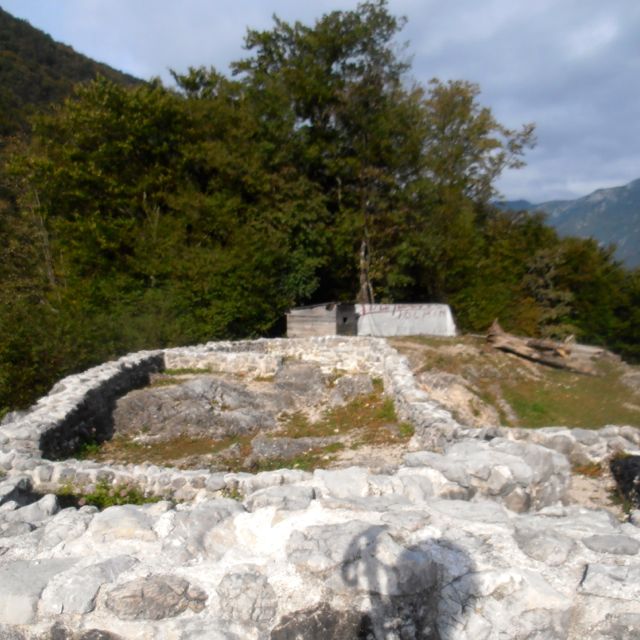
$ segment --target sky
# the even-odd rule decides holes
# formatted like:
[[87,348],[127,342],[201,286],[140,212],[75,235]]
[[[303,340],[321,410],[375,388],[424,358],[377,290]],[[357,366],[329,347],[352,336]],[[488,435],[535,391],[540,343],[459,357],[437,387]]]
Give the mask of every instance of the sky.
[[[424,85],[434,76],[442,80],[466,80],[479,84],[481,105],[490,107],[498,121],[512,129],[530,121],[536,124],[537,146],[526,154],[527,167],[506,172],[498,182],[499,191],[509,200],[524,198],[536,203],[557,199],[571,199],[589,194],[596,189],[622,185],[640,177],[640,0],[387,0],[390,13],[408,18],[399,40],[408,43],[413,78]],[[243,39],[247,28],[262,30],[271,28],[273,13],[285,21],[310,24],[327,11],[356,9],[357,0],[99,0],[0,0],[2,8],[86,55],[144,79],[157,76],[170,83],[169,68],[183,73],[190,66],[213,66],[226,73],[229,63],[244,56]]]

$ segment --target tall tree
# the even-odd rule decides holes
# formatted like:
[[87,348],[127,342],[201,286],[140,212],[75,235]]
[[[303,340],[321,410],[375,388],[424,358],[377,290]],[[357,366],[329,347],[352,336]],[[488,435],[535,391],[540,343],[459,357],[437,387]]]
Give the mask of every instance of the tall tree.
[[384,0],[361,3],[355,11],[335,11],[322,17],[312,28],[298,23],[291,25],[276,18],[274,29],[265,32],[249,31],[245,45],[253,55],[235,64],[234,69],[261,106],[268,122],[275,111],[288,114],[298,163],[327,196],[328,224],[332,230],[332,264],[323,274],[322,296],[330,292],[350,299],[354,293],[354,280],[358,281],[358,297],[363,301],[372,301],[372,281],[376,276],[376,236],[379,232],[380,223],[397,205],[402,186],[415,173],[420,152],[420,140],[415,137],[419,114],[420,89],[406,89],[402,81],[409,64],[398,53],[395,38],[405,22],[390,15]]

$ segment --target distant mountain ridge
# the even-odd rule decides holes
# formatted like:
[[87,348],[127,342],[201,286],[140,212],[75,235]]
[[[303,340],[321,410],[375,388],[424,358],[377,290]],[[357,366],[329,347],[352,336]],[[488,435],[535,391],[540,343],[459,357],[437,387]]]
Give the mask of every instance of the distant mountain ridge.
[[498,203],[501,209],[524,211],[541,211],[547,214],[548,223],[552,226],[563,236],[592,237],[602,245],[617,244],[616,257],[630,268],[640,267],[640,178],[623,186],[605,189],[599,189],[588,195],[574,200],[557,200],[534,204],[525,200],[509,201]]
[[43,109],[49,104],[61,101],[71,93],[76,83],[89,81],[99,74],[121,84],[134,84],[142,82],[134,77],[97,62],[77,52],[70,47],[55,41],[47,34],[30,25],[27,21],[16,18],[0,8],[0,136],[5,136],[26,129],[29,113]]

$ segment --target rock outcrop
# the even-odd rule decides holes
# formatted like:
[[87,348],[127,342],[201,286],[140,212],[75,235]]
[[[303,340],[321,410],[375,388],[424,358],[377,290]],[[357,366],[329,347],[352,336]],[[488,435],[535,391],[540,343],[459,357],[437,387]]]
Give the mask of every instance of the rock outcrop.
[[[211,343],[203,347],[136,354],[65,379],[29,411],[0,426],[0,564],[0,638],[31,639],[60,638],[79,640],[151,638],[199,639],[432,638],[437,640],[511,638],[616,639],[640,636],[640,519],[620,522],[605,510],[589,510],[568,503],[570,464],[580,460],[603,462],[612,452],[638,453],[639,431],[622,425],[601,430],[470,428],[460,424],[417,386],[405,361],[381,339],[324,339]],[[82,436],[110,428],[117,399],[163,368],[204,367],[218,373],[277,376],[280,363],[294,361],[327,370],[381,377],[403,420],[411,420],[416,432],[403,463],[391,473],[376,473],[362,467],[305,472],[286,469],[258,474],[185,471],[148,465],[110,466],[62,458]],[[64,487],[87,489],[99,482],[133,485],[150,495],[172,499],[139,506],[63,508],[54,493]]]

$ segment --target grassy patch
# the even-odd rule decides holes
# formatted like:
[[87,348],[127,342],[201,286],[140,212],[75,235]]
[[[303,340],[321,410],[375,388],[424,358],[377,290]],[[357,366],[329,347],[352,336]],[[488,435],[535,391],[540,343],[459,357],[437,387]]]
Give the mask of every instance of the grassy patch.
[[356,397],[349,403],[325,411],[319,419],[313,421],[303,412],[284,413],[279,416],[279,429],[267,433],[270,437],[297,438],[313,437],[324,438],[340,436],[341,441],[317,447],[294,458],[254,460],[248,469],[247,462],[252,453],[251,442],[256,433],[219,439],[203,437],[180,436],[166,440],[142,439],[131,436],[116,436],[111,440],[101,444],[89,443],[82,448],[80,456],[98,461],[135,464],[148,463],[160,465],[207,467],[232,471],[247,470],[255,472],[272,470],[280,468],[296,468],[309,471],[330,465],[341,450],[366,445],[381,446],[401,443],[410,439],[415,431],[410,423],[399,423],[392,399],[383,395],[383,380],[373,380],[373,393]]
[[[508,426],[536,427],[560,425],[571,427],[598,428],[608,424],[624,424],[640,426],[640,401],[634,400],[628,387],[620,381],[624,370],[618,363],[605,359],[595,361],[596,376],[587,376],[532,363],[489,347],[482,338],[465,336],[456,338],[438,338],[416,337],[394,339],[392,343],[401,352],[408,356],[414,370],[418,373],[431,370],[444,372],[461,376],[480,400],[497,411],[502,423]],[[517,420],[509,420],[500,397],[512,408]],[[471,406],[470,411],[478,416],[479,408]]]
[[599,363],[597,376],[584,376],[561,370],[546,370],[542,379],[535,381],[503,381],[503,395],[516,412],[523,426],[534,427],[553,425],[560,425],[572,427],[598,428],[608,424],[627,424],[640,426],[640,412],[625,405],[629,398],[629,391],[621,381],[614,368],[608,363]]
[[200,375],[214,372],[209,368],[170,368],[163,371],[165,375],[175,376],[184,375]]
[[94,440],[92,440],[81,444],[78,448],[74,453],[74,457],[79,460],[87,459],[99,455],[101,448],[101,444]]
[[125,464],[131,463],[136,464],[149,463],[159,465],[170,465],[174,461],[191,456],[198,456],[210,454],[216,454],[238,443],[241,452],[246,456],[250,450],[250,437],[240,437],[236,436],[219,439],[200,437],[193,437],[185,435],[166,440],[150,442],[143,442],[136,440],[129,436],[116,436],[111,440],[100,445],[97,451],[93,450],[85,456],[101,462],[109,461]]
[[574,465],[572,469],[574,473],[588,477],[595,478],[603,476],[603,470],[602,466],[598,463],[588,463],[581,465]]
[[78,507],[86,505],[94,506],[101,510],[114,506],[129,504],[139,505],[158,502],[162,498],[144,493],[136,485],[122,484],[116,484],[112,485],[106,482],[99,482],[93,491],[86,493],[81,492],[71,486],[66,486],[59,490],[57,495],[63,507],[70,506]]

